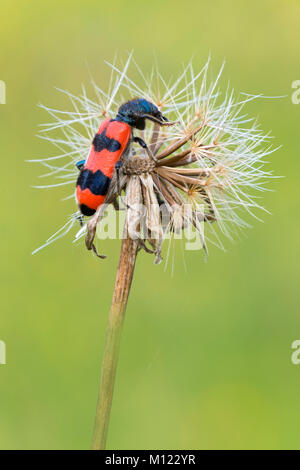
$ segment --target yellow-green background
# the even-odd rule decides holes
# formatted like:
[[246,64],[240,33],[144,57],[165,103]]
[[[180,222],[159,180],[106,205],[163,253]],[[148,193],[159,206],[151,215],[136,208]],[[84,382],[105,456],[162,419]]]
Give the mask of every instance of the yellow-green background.
[[186,252],[187,273],[183,266],[178,244],[174,277],[147,255],[139,256],[126,319],[107,447],[115,449],[195,449],[300,448],[300,367],[291,364],[291,342],[300,337],[299,292],[299,131],[300,107],[291,103],[291,83],[300,77],[299,1],[148,1],[10,1],[1,1],[0,78],[7,84],[7,104],[0,107],[2,189],[1,194],[1,304],[0,337],[7,344],[7,365],[0,365],[0,448],[5,449],[80,449],[89,447],[92,431],[101,356],[119,249],[118,241],[106,242],[103,249],[110,257],[102,263],[66,238],[35,256],[29,254],[63,223],[66,215],[74,208],[73,202],[59,202],[63,191],[31,189],[42,169],[37,165],[23,163],[27,159],[50,154],[54,148],[35,137],[38,123],[47,121],[49,117],[35,106],[39,101],[59,108],[63,100],[53,87],[57,86],[78,93],[81,83],[88,81],[87,61],[97,82],[104,87],[109,74],[102,62],[118,52],[124,57],[128,50],[134,49],[136,59],[145,70],[150,69],[155,51],[164,75],[175,75],[193,54],[199,67],[211,51],[214,71],[226,57],[224,87],[228,79],[236,90],[273,95],[288,95],[283,99],[259,101],[250,107],[251,114],[259,115],[263,128],[272,131],[282,148],[272,156],[271,165],[276,174],[286,177],[272,182],[275,192],[264,193],[264,203],[272,213],[263,224],[255,221],[251,230],[234,245],[226,241],[227,253],[211,247],[208,263],[203,264],[203,253]]

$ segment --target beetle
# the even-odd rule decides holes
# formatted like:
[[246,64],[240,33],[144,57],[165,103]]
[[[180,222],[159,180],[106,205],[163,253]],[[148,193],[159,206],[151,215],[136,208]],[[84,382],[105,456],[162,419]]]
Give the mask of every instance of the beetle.
[[136,142],[145,149],[150,157],[156,159],[151,153],[143,139],[133,136],[133,128],[140,130],[145,130],[145,120],[147,119],[162,126],[167,125],[172,125],[154,104],[142,98],[131,100],[121,105],[115,118],[113,119],[105,119],[101,124],[93,140],[91,149],[88,157],[86,161],[82,160],[75,164],[80,171],[76,185],[76,200],[81,216],[91,216],[95,213],[99,206],[103,204],[114,172],[117,171],[117,183],[118,181],[118,173],[122,163],[121,159],[129,153],[132,143]]

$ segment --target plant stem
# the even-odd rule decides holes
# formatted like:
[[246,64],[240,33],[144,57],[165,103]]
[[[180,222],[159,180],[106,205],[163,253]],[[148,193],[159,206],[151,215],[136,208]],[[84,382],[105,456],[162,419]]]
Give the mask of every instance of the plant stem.
[[138,247],[137,241],[132,239],[128,236],[127,227],[125,227],[124,236],[122,242],[120,255],[113,296],[108,322],[104,352],[103,356],[98,398],[95,421],[94,432],[92,443],[92,450],[105,450],[109,423],[116,372],[118,360],[121,335],[129,293],[133,276]]

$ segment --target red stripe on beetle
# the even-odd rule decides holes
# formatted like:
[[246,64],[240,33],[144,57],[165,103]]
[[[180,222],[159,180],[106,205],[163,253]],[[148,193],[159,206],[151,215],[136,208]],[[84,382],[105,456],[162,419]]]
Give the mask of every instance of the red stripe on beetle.
[[80,190],[82,189],[78,186],[77,185],[76,192],[76,198],[79,204],[83,204],[92,209],[96,210],[99,206],[103,204],[104,201],[106,196],[99,195],[95,195],[88,189]]
[[131,129],[129,125],[125,123],[116,121],[105,120],[101,125],[97,134],[100,135],[104,130],[108,138],[117,140],[120,144],[120,149],[114,152],[104,149],[99,152],[96,151],[93,145],[88,158],[84,167],[91,170],[91,171],[95,172],[99,169],[107,176],[111,178],[114,171],[115,165],[122,155],[127,146],[131,133]]

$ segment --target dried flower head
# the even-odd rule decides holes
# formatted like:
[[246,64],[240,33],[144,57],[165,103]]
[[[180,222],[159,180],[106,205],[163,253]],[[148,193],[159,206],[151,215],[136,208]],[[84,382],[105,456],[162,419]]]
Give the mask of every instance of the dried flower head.
[[[148,151],[132,146],[131,151],[124,160],[120,173],[119,185],[114,173],[104,204],[96,212],[83,226],[75,236],[76,241],[85,236],[87,248],[97,252],[94,243],[96,229],[103,216],[108,203],[119,209],[119,199],[126,211],[126,226],[130,236],[139,240],[139,246],[148,252],[155,254],[155,262],[160,262],[163,240],[173,234],[191,228],[198,233],[206,252],[208,240],[222,247],[215,225],[230,239],[234,230],[248,225],[242,218],[242,211],[247,212],[256,217],[255,209],[262,209],[252,191],[263,191],[266,179],[272,175],[263,168],[263,158],[275,150],[268,144],[270,137],[261,131],[256,121],[241,112],[245,104],[261,95],[244,95],[238,100],[228,88],[222,95],[219,86],[223,65],[214,83],[208,83],[207,76],[209,62],[196,74],[191,61],[174,83],[168,84],[155,67],[147,78],[134,62],[135,67],[145,86],[141,87],[131,80],[128,69],[133,60],[131,54],[126,63],[120,68],[114,63],[109,65],[112,71],[108,92],[103,91],[92,81],[97,101],[91,101],[83,87],[81,96],[76,96],[68,92],[60,90],[70,98],[73,109],[69,111],[61,111],[42,106],[55,120],[49,124],[43,125],[42,138],[52,142],[59,150],[59,154],[45,159],[36,160],[49,170],[43,177],[54,177],[59,182],[41,187],[54,187],[75,184],[77,178],[76,161],[86,159],[95,133],[104,117],[114,117],[120,105],[130,98],[145,98],[155,104],[169,120],[176,122],[174,126],[161,127],[157,124],[149,124],[140,134],[148,146]],[[66,234],[80,218],[80,212],[71,215],[67,223],[36,251]],[[119,194],[119,188],[127,194],[124,200]],[[57,130],[61,130],[61,135],[57,137]]]

